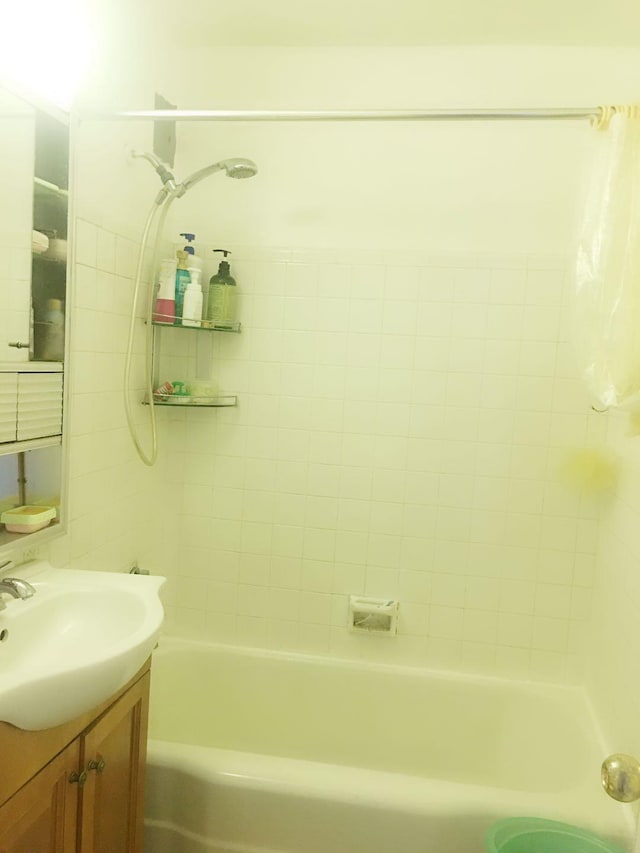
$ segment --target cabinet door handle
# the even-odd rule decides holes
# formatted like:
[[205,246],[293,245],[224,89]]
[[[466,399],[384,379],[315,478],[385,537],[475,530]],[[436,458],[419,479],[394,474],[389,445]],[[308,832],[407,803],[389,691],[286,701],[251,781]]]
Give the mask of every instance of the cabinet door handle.
[[95,770],[99,774],[103,772],[106,766],[106,763],[103,758],[98,759],[100,760],[91,759],[88,764],[88,771]]
[[87,780],[87,771],[83,771],[79,774],[77,771],[73,771],[69,776],[68,782],[72,784],[77,783],[80,788],[83,787]]
[[14,342],[8,342],[8,346],[10,347],[19,349],[24,348],[29,348],[29,343],[27,342],[21,342],[18,341]]

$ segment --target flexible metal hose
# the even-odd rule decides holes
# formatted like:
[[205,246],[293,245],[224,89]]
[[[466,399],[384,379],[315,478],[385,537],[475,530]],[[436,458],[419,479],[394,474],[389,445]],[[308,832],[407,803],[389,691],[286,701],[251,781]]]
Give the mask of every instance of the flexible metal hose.
[[[125,412],[128,428],[139,457],[144,464],[150,467],[154,465],[157,458],[157,430],[153,394],[152,358],[153,336],[152,318],[155,292],[155,280],[160,243],[168,210],[176,197],[172,193],[162,199],[156,198],[146,220],[139,252],[135,277],[126,354],[123,387]],[[160,218],[157,225],[151,267],[151,275],[147,302],[145,340],[145,392],[149,406],[151,435],[151,451],[147,454],[141,445],[133,417],[129,392],[133,347],[138,302],[145,256],[147,245],[154,220],[160,209]]]

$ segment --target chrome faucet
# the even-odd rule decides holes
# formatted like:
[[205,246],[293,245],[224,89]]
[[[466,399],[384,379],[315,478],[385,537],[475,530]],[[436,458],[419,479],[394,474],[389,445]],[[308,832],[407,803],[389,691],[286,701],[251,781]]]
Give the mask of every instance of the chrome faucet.
[[0,580],[0,610],[6,609],[6,605],[2,597],[2,593],[7,593],[16,599],[26,599],[32,597],[36,591],[34,587],[26,581],[17,578],[5,577]]

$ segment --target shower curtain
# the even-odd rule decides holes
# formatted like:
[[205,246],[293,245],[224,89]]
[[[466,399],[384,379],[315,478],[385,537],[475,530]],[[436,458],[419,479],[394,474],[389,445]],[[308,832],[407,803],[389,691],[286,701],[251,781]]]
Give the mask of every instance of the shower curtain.
[[605,108],[593,134],[592,167],[579,231],[575,266],[573,302],[574,337],[583,379],[595,399],[594,408],[620,407],[640,413],[640,106]]

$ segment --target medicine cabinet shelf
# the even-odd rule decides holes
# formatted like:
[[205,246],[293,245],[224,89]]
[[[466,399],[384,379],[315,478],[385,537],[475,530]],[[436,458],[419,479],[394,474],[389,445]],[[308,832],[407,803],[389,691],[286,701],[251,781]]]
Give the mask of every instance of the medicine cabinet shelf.
[[[173,397],[168,396],[162,400],[154,399],[154,406],[170,406],[175,408],[196,407],[204,408],[207,407],[232,407],[237,405],[237,395],[224,395],[213,398],[208,398],[190,397],[182,395]],[[142,405],[149,405],[148,400],[144,400]]]
[[66,205],[68,201],[68,190],[58,187],[57,185],[38,177],[34,177],[34,196],[37,198],[47,198],[56,197],[64,200]]
[[47,256],[46,254],[41,252],[37,252],[32,250],[32,258],[38,262],[49,265],[50,264],[59,266],[66,269],[66,258],[59,258]]
[[204,326],[188,326],[159,322],[153,321],[152,325],[159,328],[166,328],[179,329],[187,331],[210,332],[240,333],[241,329],[241,323],[237,322],[229,323],[224,325]]
[[3,525],[0,531],[0,545],[5,545],[19,542],[29,536],[29,546],[35,545],[34,536],[37,540],[39,533],[50,533],[52,529],[60,526],[60,521],[55,517],[47,527],[40,529],[42,530],[29,533],[21,533],[9,532],[5,530]]
[[0,443],[0,456],[44,448],[58,446],[62,444],[62,435],[53,435],[47,437],[21,440],[17,441]]

